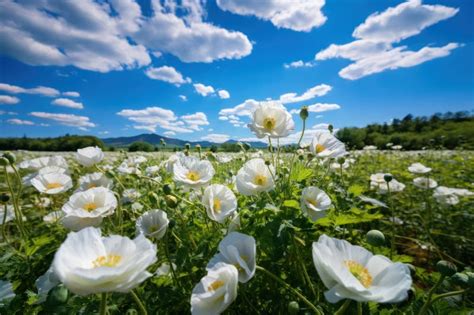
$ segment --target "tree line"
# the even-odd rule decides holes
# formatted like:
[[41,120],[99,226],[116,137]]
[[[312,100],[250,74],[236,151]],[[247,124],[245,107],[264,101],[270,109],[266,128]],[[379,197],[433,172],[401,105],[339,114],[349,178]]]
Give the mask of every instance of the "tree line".
[[92,136],[64,135],[66,136],[51,138],[29,138],[25,137],[19,138],[0,138],[0,150],[18,150],[41,151],[72,151],[89,146],[97,146],[101,148],[105,148],[104,143],[99,138]]

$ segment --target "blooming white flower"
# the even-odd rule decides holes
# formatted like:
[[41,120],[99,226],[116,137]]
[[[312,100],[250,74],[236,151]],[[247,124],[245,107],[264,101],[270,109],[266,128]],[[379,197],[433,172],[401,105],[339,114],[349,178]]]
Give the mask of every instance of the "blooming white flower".
[[161,239],[165,235],[169,222],[167,215],[167,213],[161,210],[151,210],[146,212],[136,220],[136,234],[143,234],[150,238]]
[[133,202],[139,198],[140,198],[141,194],[137,190],[133,189],[127,189],[123,191],[122,196],[122,202],[125,203],[129,203]]
[[177,161],[185,156],[183,152],[179,152],[177,153],[172,155],[165,161],[164,162],[164,166],[168,173],[173,173],[173,169],[174,165]]
[[27,175],[22,178],[22,184],[26,186],[29,186],[33,184],[31,184],[31,180],[40,174],[56,173],[60,173],[64,174],[69,175],[69,171],[68,169],[57,166],[46,166],[44,167],[39,169],[37,172]]
[[248,126],[255,134],[259,138],[269,137],[274,138],[286,137],[294,128],[294,122],[291,115],[281,103],[275,102],[262,102],[258,104],[252,115],[252,122]]
[[59,280],[72,292],[79,295],[85,295],[103,292],[119,292],[127,293],[153,274],[145,270],[156,261],[156,246],[141,234],[133,240],[117,235],[112,235],[108,237],[102,237],[99,229],[89,227],[77,232],[70,232],[56,253],[52,265],[53,271]]
[[232,157],[232,156],[224,154],[220,154],[216,155],[216,158],[218,162],[223,164],[231,162],[233,158]]
[[385,180],[385,176],[387,175],[391,176],[391,174],[387,173],[377,173],[371,175],[370,180],[371,180],[370,185],[372,189],[376,189],[378,193],[382,194],[386,194],[389,188],[392,193],[403,191],[405,187],[406,186],[402,183],[398,182],[396,179],[392,178],[392,179],[388,184]]
[[329,132],[327,131],[317,131],[314,135],[310,148],[313,154],[319,157],[326,158],[336,158],[342,156],[346,154],[345,145]]
[[4,218],[5,216],[5,223],[9,222],[15,219],[15,213],[14,209],[12,205],[7,205],[6,212],[6,217],[5,214],[5,207],[2,205],[0,208],[0,225],[4,224],[3,223]]
[[373,145],[367,145],[363,147],[363,150],[368,151],[370,151],[377,150],[377,146]]
[[49,291],[61,282],[59,280],[54,273],[52,267],[50,267],[46,272],[35,281],[35,286],[37,287],[38,291],[38,298],[37,303],[42,303],[46,301]]
[[84,166],[89,167],[94,165],[102,161],[104,157],[104,152],[103,154],[102,149],[96,146],[95,147],[89,146],[89,147],[78,149],[76,155],[76,159],[78,163]]
[[427,167],[420,163],[413,163],[408,167],[408,171],[412,173],[419,174],[424,174],[430,172],[432,169],[428,167]]
[[31,183],[39,192],[49,194],[56,194],[64,192],[72,188],[72,179],[68,175],[61,173],[48,173],[46,174],[40,174],[35,177],[31,180]]
[[374,255],[362,247],[352,245],[346,241],[337,239],[322,235],[316,243],[314,241],[312,251],[314,264],[319,275],[324,284],[329,289],[325,293],[326,299],[331,303],[336,303],[342,299],[350,299],[362,302],[372,301],[382,303],[392,303],[399,302],[406,299],[412,283],[409,269],[405,264],[399,263],[394,263],[384,256],[378,255]]
[[139,168],[138,168],[134,165],[130,165],[125,162],[123,162],[117,169],[118,172],[122,174],[128,175],[129,174],[137,174],[137,175],[141,174],[141,172]]
[[271,165],[267,166],[264,160],[259,158],[255,158],[257,159],[252,159],[246,162],[239,170],[236,177],[236,187],[239,193],[247,196],[274,189],[275,183],[274,184],[273,174],[275,174],[275,168]]
[[221,313],[237,298],[238,275],[238,271],[233,265],[227,264],[221,262],[215,265],[212,269],[208,270],[208,274],[200,280],[200,282],[193,288],[191,299],[191,311],[193,315],[216,315]]
[[43,221],[47,223],[54,223],[58,221],[64,217],[64,212],[60,210],[56,211],[51,212],[43,217]]
[[307,216],[313,221],[315,221],[326,216],[327,211],[331,205],[331,200],[329,196],[325,192],[318,188],[313,186],[310,186],[303,189],[301,197],[301,206],[303,213]]
[[365,202],[367,202],[373,205],[373,206],[380,207],[388,208],[388,206],[384,203],[376,199],[372,198],[362,195],[360,195],[359,198],[360,199]]
[[173,179],[177,182],[193,188],[200,187],[208,184],[212,179],[215,173],[215,171],[210,161],[204,160],[200,160],[195,157],[188,156],[180,159],[174,164],[173,169]]
[[112,189],[113,185],[113,181],[110,179],[104,174],[99,172],[95,172],[95,173],[86,174],[86,175],[80,177],[78,181],[79,183],[79,187],[78,191],[84,191],[90,189],[90,188],[101,187]]
[[148,176],[152,176],[156,174],[160,169],[160,167],[156,165],[152,166],[148,166],[145,170],[146,175]]
[[437,187],[438,185],[436,181],[430,178],[422,177],[418,177],[413,180],[414,185],[419,188],[424,189],[431,189]]
[[40,169],[49,166],[54,166],[66,169],[68,168],[68,164],[64,157],[60,155],[57,155],[53,156],[41,157],[29,160],[24,161],[19,164],[19,167],[23,169],[29,169],[38,171]]
[[14,298],[15,296],[15,292],[14,294],[13,288],[11,283],[7,281],[0,280],[0,304],[10,300]]
[[254,276],[256,267],[256,244],[255,239],[251,236],[237,232],[231,232],[219,243],[219,253],[214,256],[209,262],[206,268],[208,270],[212,269],[217,264],[220,262],[230,264],[236,267],[239,273],[238,278],[239,282],[246,283]]
[[209,186],[205,189],[204,194],[202,198],[202,202],[206,209],[208,217],[212,220],[223,223],[227,217],[231,216],[237,209],[237,201],[236,197],[232,191],[227,187],[223,185],[219,184],[214,184]]
[[459,203],[459,197],[457,196],[470,196],[474,194],[470,191],[466,189],[450,188],[443,186],[438,186],[434,191],[433,196],[437,201],[438,202],[445,205],[455,205]]
[[392,148],[390,149],[395,150],[400,150],[404,147],[401,145],[394,145],[390,147]]
[[[157,269],[155,273],[157,277],[164,276],[171,276],[172,273],[171,268],[169,263],[165,262],[164,261]],[[172,262],[173,269],[176,269],[177,266],[173,263]]]
[[113,192],[106,188],[102,187],[95,187],[82,192],[78,192],[72,195],[67,203],[61,208],[65,215],[62,219],[62,224],[67,228],[76,231],[89,226],[98,226],[102,222],[103,218],[112,214],[117,206],[117,200]]

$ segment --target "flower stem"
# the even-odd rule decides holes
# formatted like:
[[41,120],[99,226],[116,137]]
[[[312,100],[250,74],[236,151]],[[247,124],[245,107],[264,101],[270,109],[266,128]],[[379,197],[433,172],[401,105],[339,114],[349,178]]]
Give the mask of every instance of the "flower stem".
[[275,275],[266,269],[260,266],[256,266],[256,269],[261,271],[265,273],[265,274],[278,282],[282,285],[287,289],[297,296],[310,308],[317,314],[322,314],[317,307],[313,304],[303,295],[297,290]]
[[425,303],[421,309],[419,315],[421,315],[425,314],[428,310],[432,302],[432,297],[434,293],[441,284],[445,278],[444,274],[443,276],[442,274],[441,276],[434,286],[432,287],[428,293],[427,299]]
[[350,305],[351,301],[352,300],[347,299],[341,306],[334,314],[335,315],[340,315],[344,314],[349,305]]
[[100,311],[99,313],[100,315],[104,315],[106,314],[107,304],[107,293],[105,292],[104,291],[101,295]]
[[388,203],[390,211],[391,219],[391,227],[390,254],[390,259],[393,259],[393,255],[395,248],[395,239],[394,241],[395,235],[395,220],[392,202],[391,201],[391,194],[389,182],[387,182],[387,189]]
[[136,293],[132,290],[130,292],[132,296],[139,308],[141,313],[144,315],[146,315],[148,314],[146,309],[144,305]]
[[171,260],[170,254],[169,251],[169,245],[168,234],[167,232],[164,238],[165,238],[165,252],[168,262],[170,266],[171,274],[172,272],[172,277],[176,286],[179,286],[177,277],[176,276],[172,261]]

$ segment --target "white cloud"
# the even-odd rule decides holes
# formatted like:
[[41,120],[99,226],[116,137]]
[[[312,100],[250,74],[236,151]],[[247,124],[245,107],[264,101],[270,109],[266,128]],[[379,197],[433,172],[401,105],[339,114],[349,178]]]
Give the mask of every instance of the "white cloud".
[[229,140],[230,138],[230,136],[226,134],[209,134],[200,138],[203,140],[218,143],[223,143]]
[[194,87],[196,92],[204,97],[210,94],[211,94],[215,93],[215,89],[211,86],[207,86],[203,84],[199,83],[195,84],[193,84]]
[[31,116],[50,120],[54,121],[62,125],[74,127],[78,128],[82,130],[87,130],[97,125],[90,121],[89,117],[70,114],[55,113],[37,112],[30,113]]
[[14,119],[10,119],[6,121],[10,124],[17,125],[35,125],[34,122],[28,120]]
[[79,92],[72,91],[69,91],[61,93],[65,96],[72,97],[80,97],[80,96]]
[[6,111],[0,110],[0,115],[16,115],[19,113],[8,111]]
[[[259,103],[260,102],[253,99],[247,99],[242,103],[236,106],[235,107],[222,109],[219,113],[219,119],[221,120],[234,119],[238,119],[237,115],[238,116],[246,116],[251,117],[252,114],[255,110]],[[223,117],[227,118],[225,119],[221,118]]]
[[168,137],[175,136],[176,134],[175,132],[171,131],[166,131],[165,130],[164,135]]
[[[38,94],[43,96],[54,97],[59,95],[60,93],[59,91],[53,88],[41,86],[36,87],[27,89],[22,87],[17,86],[3,83],[0,83],[0,91],[4,91],[8,93],[15,94]],[[1,41],[1,36],[0,38],[0,43]],[[0,5],[1,7],[1,2]],[[1,34],[1,29],[0,32]]]
[[230,97],[230,93],[226,90],[220,90],[219,89],[218,94],[221,99],[229,99]]
[[187,126],[189,128],[196,131],[201,130],[200,126],[209,125],[206,114],[202,112],[195,112],[197,113],[180,116],[180,118]]
[[276,27],[290,29],[296,31],[302,31],[309,32],[312,28],[321,26],[325,23],[327,19],[322,12],[322,8],[325,4],[325,0],[277,0],[255,1],[229,0],[217,0],[218,6],[223,10],[242,15],[252,15],[264,20],[271,21]]
[[51,104],[55,105],[60,106],[77,109],[82,109],[84,108],[82,103],[74,101],[70,99],[64,98],[59,98],[52,101]]
[[16,104],[20,102],[20,100],[19,98],[6,95],[0,95],[0,104],[2,104],[11,105]]
[[292,93],[286,93],[281,95],[279,99],[281,103],[285,104],[306,101],[314,98],[317,97],[326,95],[333,88],[330,86],[325,84],[321,84],[313,87],[304,92],[303,94],[299,95],[296,93],[290,92]]
[[158,68],[151,67],[146,70],[145,73],[148,77],[155,80],[159,80],[174,84],[178,86],[187,83],[191,83],[190,77],[184,78],[181,73],[177,71],[174,67],[168,66],[163,66]]
[[[310,128],[306,129],[301,142],[302,145],[305,145],[310,144],[315,134],[320,132],[323,131],[328,131],[328,128],[329,124],[325,123],[319,123],[321,124],[317,124]],[[288,137],[282,138],[280,140],[280,144],[282,145],[293,144],[297,144],[301,136],[301,131],[299,131],[289,135]]]
[[179,98],[183,101],[187,101],[188,100],[186,96],[184,95],[179,95]]
[[354,41],[343,45],[332,44],[315,55],[315,60],[322,60],[334,58],[341,58],[348,59],[355,62],[339,71],[339,75],[346,79],[355,80],[368,75],[395,69],[412,67],[433,59],[448,56],[452,50],[463,45],[456,43],[450,43],[441,47],[434,47],[426,46],[416,51],[408,50],[406,46],[392,47],[395,43],[420,33],[426,28],[441,21],[449,18],[458,13],[458,9],[440,5],[425,5],[419,0],[410,0],[395,7],[391,7],[381,13],[377,12],[371,15],[360,25],[353,32]]
[[310,67],[314,67],[315,65],[315,63],[310,61],[311,62],[305,62],[301,60],[296,60],[298,61],[294,61],[288,64],[284,64],[284,68],[288,69],[291,68],[295,68]]
[[109,131],[100,131],[99,134],[102,135],[108,135],[109,133]]
[[[341,106],[337,104],[319,103],[315,103],[317,104],[308,105],[308,112],[312,112],[316,113],[334,110],[340,109],[342,107]],[[292,114],[299,114],[301,109],[293,109],[289,112]]]

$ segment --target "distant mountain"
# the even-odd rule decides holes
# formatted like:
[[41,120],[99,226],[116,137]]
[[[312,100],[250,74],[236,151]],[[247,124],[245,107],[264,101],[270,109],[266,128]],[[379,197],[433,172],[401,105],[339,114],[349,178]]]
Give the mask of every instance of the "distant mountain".
[[[155,134],[152,133],[148,134],[142,134],[134,136],[128,137],[105,138],[101,139],[107,146],[122,147],[126,147],[135,142],[141,141],[149,143],[153,145],[160,145],[160,140],[163,139],[168,146],[183,146],[188,143],[194,146],[198,144],[204,147],[209,147],[213,145],[218,145],[219,147],[220,143],[215,143],[208,141],[188,141],[162,136]],[[267,147],[267,144],[260,142],[246,142],[255,148],[263,148]],[[233,140],[229,140],[225,143],[236,143],[239,141]]]

